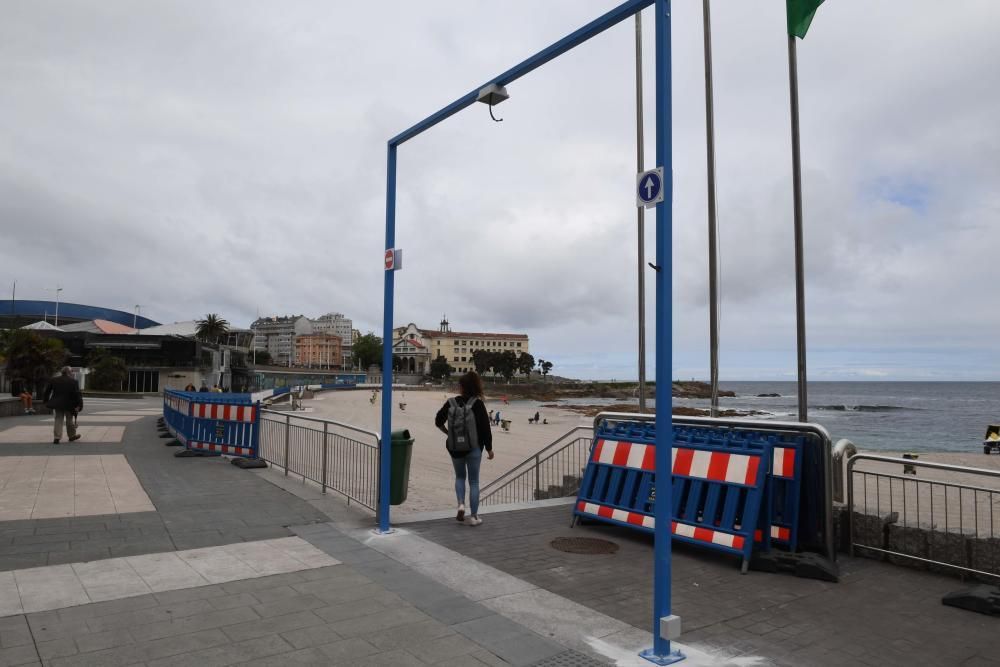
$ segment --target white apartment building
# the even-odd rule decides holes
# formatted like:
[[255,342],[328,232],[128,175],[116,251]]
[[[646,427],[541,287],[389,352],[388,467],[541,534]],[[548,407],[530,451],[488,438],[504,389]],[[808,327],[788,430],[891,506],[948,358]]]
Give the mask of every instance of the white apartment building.
[[261,317],[250,326],[254,334],[254,348],[259,351],[267,351],[270,355],[273,363],[277,365],[289,365],[294,358],[294,344],[296,336],[314,333],[311,321],[304,316]]
[[353,322],[341,313],[331,312],[310,321],[314,333],[321,334],[332,334],[341,338],[341,367],[346,368],[352,368],[353,344]]

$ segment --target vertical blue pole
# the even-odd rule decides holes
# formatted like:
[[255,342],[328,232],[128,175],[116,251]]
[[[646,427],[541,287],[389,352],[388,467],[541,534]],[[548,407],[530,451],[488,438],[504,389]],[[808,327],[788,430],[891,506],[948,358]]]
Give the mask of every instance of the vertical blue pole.
[[672,364],[672,193],[671,39],[670,0],[655,0],[656,158],[657,166],[663,166],[664,180],[663,184],[664,200],[656,205],[656,260],[658,267],[655,278],[655,329],[656,353],[655,376],[656,475],[653,625],[652,631],[654,642],[652,650],[643,652],[642,656],[657,664],[669,664],[685,658],[679,651],[671,651],[671,641],[661,636],[661,619],[671,617],[672,461],[672,397],[671,386]]
[[[392,379],[392,343],[393,323],[394,271],[385,270],[384,289],[382,383],[382,399],[381,438],[378,513],[378,532],[385,533],[390,531],[389,517],[391,454]],[[396,156],[397,147],[392,143],[388,144],[387,166],[386,225],[385,249],[393,248],[395,243]]]

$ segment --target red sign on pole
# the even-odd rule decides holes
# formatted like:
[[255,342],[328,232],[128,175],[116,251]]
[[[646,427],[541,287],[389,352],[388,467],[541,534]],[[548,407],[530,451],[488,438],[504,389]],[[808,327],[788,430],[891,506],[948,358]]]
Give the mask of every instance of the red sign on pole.
[[390,271],[394,269],[394,259],[395,257],[394,250],[390,248],[391,249],[386,249],[384,258],[385,270]]

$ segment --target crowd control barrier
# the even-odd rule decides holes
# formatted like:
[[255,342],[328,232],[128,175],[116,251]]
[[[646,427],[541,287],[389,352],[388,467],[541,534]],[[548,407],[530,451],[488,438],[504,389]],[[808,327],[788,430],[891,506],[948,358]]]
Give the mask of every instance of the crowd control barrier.
[[[826,558],[829,571],[835,570],[829,475],[829,438],[823,428],[812,424],[673,417],[672,533],[677,540],[726,553],[741,555],[745,572],[752,554],[757,568],[760,554],[785,554],[784,561],[796,552],[808,551]],[[583,517],[652,532],[655,525],[655,426],[652,415],[603,413],[595,419],[595,437],[574,510],[574,522]]]
[[253,401],[250,394],[191,392],[165,390],[164,395],[164,424],[170,434],[184,446],[184,450],[177,452],[175,456],[216,456],[225,455],[253,460],[259,460],[259,434],[260,404]]
[[[772,445],[761,437],[738,437],[714,438],[707,432],[689,428],[676,435],[672,455],[673,480],[671,530],[675,539],[742,557],[744,572],[749,565],[759,515],[764,504],[765,483]],[[649,532],[655,529],[655,432],[653,423],[602,424],[595,435],[595,442],[578,496],[575,515],[633,527]]]

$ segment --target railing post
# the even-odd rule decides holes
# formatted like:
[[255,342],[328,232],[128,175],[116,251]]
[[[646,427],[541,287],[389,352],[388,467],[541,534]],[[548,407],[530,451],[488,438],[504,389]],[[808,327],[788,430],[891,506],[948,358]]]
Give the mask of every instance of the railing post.
[[534,456],[535,462],[534,468],[535,488],[534,499],[537,499],[540,491],[539,470],[539,458],[537,454]]
[[284,474],[287,478],[288,474],[289,454],[290,423],[290,415],[286,415],[286,422],[284,450]]
[[323,433],[321,462],[322,468],[321,481],[322,493],[326,493],[327,469],[327,445],[328,423],[324,422],[323,429]]

